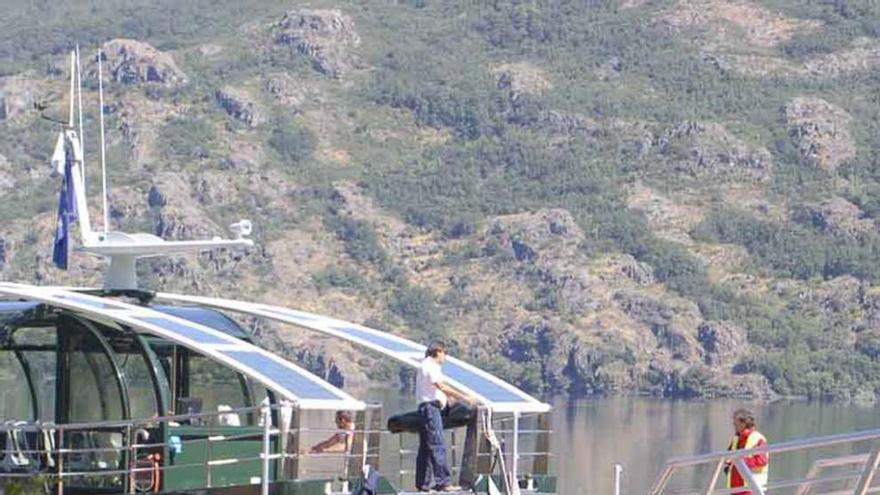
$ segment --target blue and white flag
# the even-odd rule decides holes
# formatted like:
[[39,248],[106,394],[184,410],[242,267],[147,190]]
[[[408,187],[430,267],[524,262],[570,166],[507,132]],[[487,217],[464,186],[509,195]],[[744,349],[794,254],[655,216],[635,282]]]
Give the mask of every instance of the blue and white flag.
[[[72,223],[76,222],[78,217],[73,182],[73,151],[70,145],[67,145],[66,140],[59,140],[59,145],[63,146],[64,160],[64,168],[62,184],[59,198],[57,226],[54,241],[53,260],[58,268],[66,270],[68,266],[68,258],[70,247],[70,230]],[[56,146],[56,155],[60,152]]]

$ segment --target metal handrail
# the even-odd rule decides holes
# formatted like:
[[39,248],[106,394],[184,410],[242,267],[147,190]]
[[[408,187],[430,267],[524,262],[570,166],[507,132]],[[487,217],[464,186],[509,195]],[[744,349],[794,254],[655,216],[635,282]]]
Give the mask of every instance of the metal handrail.
[[[876,440],[880,440],[880,428],[859,431],[764,445],[756,448],[731,451],[727,450],[691,456],[680,456],[669,459],[658,477],[649,493],[653,495],[659,495],[663,493],[673,473],[683,468],[704,465],[715,465],[714,474],[708,486],[698,493],[720,495],[743,490],[741,489],[715,489],[714,484],[724,463],[729,462],[735,464],[744,475],[751,478],[752,472],[743,465],[743,458],[757,454],[777,454]],[[763,495],[766,491],[782,488],[799,487],[848,479],[858,479],[857,495],[862,495],[875,491],[868,487],[880,460],[880,446],[871,455],[857,456],[846,456],[845,461],[830,459],[821,460],[824,464],[819,467],[860,464],[870,465],[871,469],[864,469],[859,473],[848,476],[839,475],[822,478],[808,476],[803,479],[775,482],[763,487],[751,480],[751,490],[758,495]],[[803,490],[799,494],[808,492]]]

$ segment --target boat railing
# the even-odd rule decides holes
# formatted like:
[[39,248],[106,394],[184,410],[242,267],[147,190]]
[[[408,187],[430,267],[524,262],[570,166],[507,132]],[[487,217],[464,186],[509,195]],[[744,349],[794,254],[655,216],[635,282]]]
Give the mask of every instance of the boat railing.
[[[870,493],[880,493],[880,486],[873,486],[874,479],[880,465],[880,428],[840,434],[802,439],[767,445],[747,450],[721,451],[691,456],[676,457],[669,459],[651,488],[650,495],[661,495],[671,493],[668,488],[674,475],[690,470],[703,470],[710,475],[704,479],[702,486],[689,489],[677,489],[676,494],[724,495],[743,492],[743,488],[717,488],[720,479],[725,477],[724,471],[735,465],[738,472],[743,473],[749,486],[750,493],[756,495],[791,493],[796,495],[831,494],[864,495]],[[849,454],[816,458],[802,477],[781,480],[773,479],[765,486],[760,485],[746,465],[745,458],[757,454],[769,454],[771,461],[771,477],[773,463],[779,463],[779,456],[798,456],[809,455],[819,449],[849,449]],[[852,450],[864,452],[860,454],[852,454]]]
[[[228,464],[259,463],[262,472],[254,474],[266,494],[271,479],[328,480],[346,491],[348,479],[360,476],[364,464],[379,465],[379,438],[398,435],[399,481],[403,485],[404,477],[412,474],[417,450],[405,444],[404,437],[412,439],[414,435],[392,434],[381,423],[381,406],[371,405],[357,417],[352,450],[330,453],[313,453],[302,447],[308,437],[338,433],[340,429],[307,426],[300,423],[298,415],[290,415],[291,405],[283,402],[278,404],[127,420],[96,421],[61,424],[46,422],[0,422],[0,432],[7,443],[0,443],[0,479],[31,479],[38,473],[55,494],[62,495],[72,479],[87,480],[91,483],[118,486],[124,494],[152,491],[167,474],[176,470],[205,469],[207,488],[212,487],[214,471]],[[525,442],[521,438],[532,436],[543,438],[550,434],[549,428],[506,429],[504,419],[498,419],[496,433],[511,445],[515,435],[521,445],[541,445],[541,441]],[[260,453],[226,455],[217,452],[221,443],[257,439],[261,441]],[[191,462],[160,462],[157,452],[181,452],[197,444],[205,450],[205,457]],[[248,414],[261,419],[249,432],[233,433],[222,429],[221,417],[247,417]],[[195,438],[168,433],[167,438],[151,439],[149,432],[156,431],[161,424],[167,427],[202,426],[203,432]],[[450,433],[450,456],[454,461],[461,457],[463,444],[454,428]],[[549,448],[517,453],[521,459],[549,459]],[[91,435],[104,435],[103,441],[91,441],[75,446],[69,441],[73,435],[87,438]],[[477,460],[489,466],[491,453],[478,447]],[[454,473],[461,472],[461,463],[454,463]],[[314,465],[308,471],[301,465],[307,461]],[[34,440],[18,442],[13,438]],[[274,468],[276,476],[269,476]]]
[[[549,471],[549,462],[552,456],[549,447],[549,439],[552,432],[549,423],[549,417],[545,412],[533,414],[519,414],[515,421],[513,415],[495,415],[492,419],[493,432],[498,436],[508,465],[516,464],[526,464],[518,472],[527,484],[533,475],[547,475]],[[387,435],[398,435],[398,483],[402,487],[415,476],[415,463],[418,452],[418,445],[414,437],[382,431]],[[450,461],[450,469],[453,475],[458,475],[466,467],[461,464],[464,442],[460,429],[450,429],[447,433],[447,449]],[[478,472],[490,472],[495,454],[486,441],[480,441],[475,455]],[[521,424],[528,424],[533,425],[522,429]]]
[[[137,419],[83,422],[60,424],[48,422],[12,422],[0,423],[0,431],[7,442],[0,451],[0,480],[21,479],[30,480],[39,475],[55,494],[62,495],[70,479],[99,479],[118,486],[124,494],[153,491],[151,487],[140,484],[146,476],[151,486],[170,471],[198,468],[206,471],[207,488],[212,487],[212,470],[224,465],[259,462],[262,470],[251,479],[259,478],[263,494],[269,493],[270,473],[274,462],[280,463],[274,468],[284,472],[284,463],[311,457],[366,461],[368,453],[311,454],[307,452],[287,452],[273,445],[272,441],[283,438],[283,428],[278,428],[272,417],[282,417],[281,411],[290,405],[275,404],[250,407]],[[193,439],[169,437],[169,441],[151,441],[144,433],[161,425],[174,426],[199,425],[205,428],[204,435]],[[217,421],[220,416],[241,415],[258,414],[261,419],[254,431],[237,434],[222,434],[216,431],[222,425]],[[205,458],[194,462],[169,464],[160,462],[152,453],[158,451],[181,451],[194,444],[205,446]],[[258,455],[236,456],[217,454],[212,446],[222,443],[259,438],[262,446]],[[120,437],[109,445],[66,446],[64,441],[74,434],[90,434],[107,433]],[[338,429],[303,428],[286,432],[295,436],[304,433],[338,432]],[[96,462],[101,456],[116,457],[116,462]],[[92,462],[71,463],[73,456],[80,458],[90,458]],[[31,446],[28,441],[12,439],[34,438],[36,445]],[[362,428],[354,432],[370,432]]]

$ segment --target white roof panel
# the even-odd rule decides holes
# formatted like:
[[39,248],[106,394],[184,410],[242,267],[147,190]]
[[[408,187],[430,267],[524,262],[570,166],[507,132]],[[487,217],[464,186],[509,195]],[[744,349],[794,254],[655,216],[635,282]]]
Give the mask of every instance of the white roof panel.
[[[161,293],[157,293],[156,299],[172,302],[192,304],[257,316],[321,332],[373,350],[411,367],[418,367],[424,356],[426,346],[392,334],[353,323],[310,313],[269,305],[224,299]],[[449,357],[443,365],[444,376],[453,386],[478,398],[495,412],[547,412],[551,407],[532,397],[514,386],[487,372],[456,358]]]

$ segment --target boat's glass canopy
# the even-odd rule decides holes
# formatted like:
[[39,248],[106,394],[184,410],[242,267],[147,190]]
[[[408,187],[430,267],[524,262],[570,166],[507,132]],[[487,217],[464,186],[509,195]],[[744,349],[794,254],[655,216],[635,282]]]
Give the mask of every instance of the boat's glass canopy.
[[[411,367],[418,367],[427,349],[424,345],[381,331],[352,323],[305,312],[269,305],[214,298],[158,293],[157,299],[171,302],[186,303],[267,318],[324,333],[373,350]],[[497,412],[547,412],[550,407],[497,377],[463,361],[450,357],[444,363],[443,370],[447,379],[460,389],[481,398],[484,404]]]
[[[194,321],[158,311],[154,309],[52,287],[40,287],[16,284],[0,283],[0,296],[10,299],[38,302],[51,306],[60,307],[94,318],[109,320],[129,327],[139,332],[152,334],[192,350],[224,364],[261,383],[281,396],[295,402],[301,409],[363,409],[364,404],[309,372],[271,353],[232,335],[196,322],[197,309],[177,314],[193,317]],[[218,315],[215,320],[205,322],[213,325],[222,317]]]

